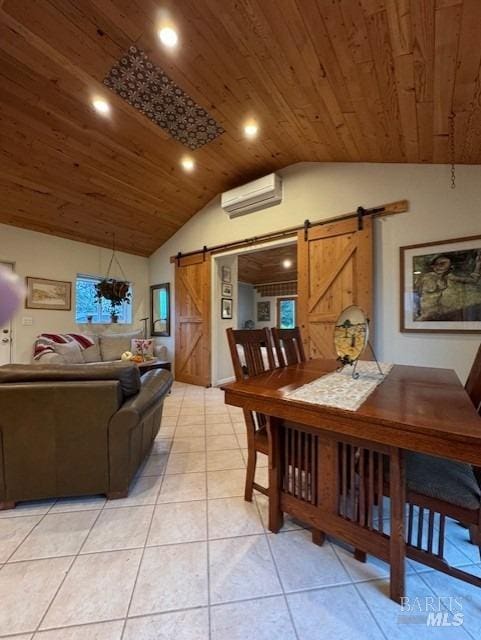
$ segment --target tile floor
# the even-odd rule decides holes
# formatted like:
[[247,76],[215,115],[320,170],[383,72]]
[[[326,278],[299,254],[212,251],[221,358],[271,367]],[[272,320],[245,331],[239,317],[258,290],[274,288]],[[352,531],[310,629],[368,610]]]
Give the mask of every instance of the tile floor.
[[[312,545],[309,532],[288,518],[280,534],[274,536],[266,530],[267,500],[259,493],[252,505],[243,501],[246,448],[242,413],[224,405],[222,391],[177,384],[166,402],[159,436],[127,499],[107,502],[103,497],[46,501],[20,505],[14,511],[0,512],[0,636],[25,640],[281,640],[417,638],[479,638],[481,634],[481,591],[412,562],[408,566],[408,592],[411,597],[454,596],[463,604],[464,624],[460,627],[433,628],[399,622],[400,609],[387,598],[387,566],[371,557],[366,565],[358,563],[344,546],[329,541],[322,549]],[[481,573],[477,548],[466,542],[466,531],[450,523],[449,553],[452,561]],[[267,482],[265,460],[258,470],[259,482]]]

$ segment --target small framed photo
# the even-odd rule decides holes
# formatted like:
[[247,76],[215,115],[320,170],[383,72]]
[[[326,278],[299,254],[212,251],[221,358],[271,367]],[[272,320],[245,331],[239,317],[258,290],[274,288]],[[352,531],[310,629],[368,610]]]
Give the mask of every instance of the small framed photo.
[[32,309],[59,310],[63,310],[67,311],[71,309],[71,291],[72,283],[67,281],[59,281],[41,278],[27,277],[26,279],[27,293],[25,307]]
[[222,282],[225,283],[231,283],[231,268],[227,266],[223,266],[222,269]]
[[232,299],[226,298],[222,298],[221,301],[221,318],[224,319],[232,319]]
[[222,297],[231,298],[232,298],[233,285],[231,284],[226,283],[222,283]]
[[401,277],[400,323],[402,332],[441,332],[462,333],[481,332],[481,236],[468,237],[408,246],[400,247]]
[[269,322],[271,319],[271,301],[258,301],[257,304],[257,322]]

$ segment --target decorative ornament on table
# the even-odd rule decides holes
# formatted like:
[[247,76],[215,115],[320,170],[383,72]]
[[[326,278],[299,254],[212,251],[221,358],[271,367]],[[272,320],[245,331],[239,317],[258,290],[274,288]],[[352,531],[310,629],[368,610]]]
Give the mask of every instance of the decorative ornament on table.
[[154,341],[151,339],[131,339],[131,349],[135,356],[140,357],[142,361],[150,360],[154,359],[153,351],[154,345]]
[[364,311],[359,307],[355,305],[351,305],[343,310],[337,319],[334,330],[334,345],[341,370],[347,365],[353,366],[352,377],[356,380],[360,374],[356,371],[357,363],[368,345],[377,365],[379,373],[383,375],[372,346],[369,340],[369,321]]
[[132,352],[128,351],[126,351],[122,353],[121,358],[122,361],[129,361],[131,360],[133,356]]
[[9,321],[13,316],[20,305],[26,294],[26,290],[24,285],[18,276],[9,270],[8,270],[0,266],[0,325],[1,325]]

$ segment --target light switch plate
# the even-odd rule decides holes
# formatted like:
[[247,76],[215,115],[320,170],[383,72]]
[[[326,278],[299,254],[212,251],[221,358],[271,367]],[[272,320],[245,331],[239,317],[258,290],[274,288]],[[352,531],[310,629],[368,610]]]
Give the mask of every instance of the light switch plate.
[[22,325],[26,326],[30,326],[33,325],[33,318],[31,317],[22,317]]

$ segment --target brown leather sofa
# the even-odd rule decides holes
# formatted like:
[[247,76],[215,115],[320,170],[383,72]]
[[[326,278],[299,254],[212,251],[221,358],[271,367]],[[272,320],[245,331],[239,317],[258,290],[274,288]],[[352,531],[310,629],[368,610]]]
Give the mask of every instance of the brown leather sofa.
[[7,365],[0,368],[0,509],[13,508],[17,502],[36,499],[94,494],[106,494],[108,498],[126,497],[133,477],[148,453],[159,430],[164,398],[172,386],[172,374],[163,370],[150,371],[141,377],[135,364],[109,363],[105,364],[53,365]]

